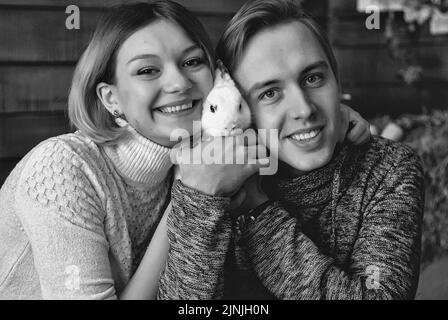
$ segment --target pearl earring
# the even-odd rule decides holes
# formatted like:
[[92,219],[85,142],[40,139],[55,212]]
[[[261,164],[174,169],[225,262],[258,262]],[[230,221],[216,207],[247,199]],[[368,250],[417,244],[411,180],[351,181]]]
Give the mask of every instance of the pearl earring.
[[114,118],[122,118],[123,115],[117,110],[116,109],[113,113]]
[[115,122],[121,127],[123,127],[127,125],[128,124],[126,120],[126,118],[124,114],[119,112],[120,111],[116,110],[113,113],[113,117],[115,118]]

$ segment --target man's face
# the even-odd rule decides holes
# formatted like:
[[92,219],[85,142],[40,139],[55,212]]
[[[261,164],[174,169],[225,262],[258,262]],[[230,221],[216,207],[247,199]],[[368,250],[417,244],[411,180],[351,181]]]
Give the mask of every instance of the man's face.
[[[248,44],[240,62],[235,71],[235,78],[240,85],[251,108],[258,129],[277,129],[279,142],[278,149],[278,156],[280,160],[289,165],[295,174],[299,174],[305,171],[309,171],[326,165],[332,157],[336,143],[342,138],[341,117],[338,85],[327,58],[321,46],[310,30],[300,22],[290,22],[263,30],[252,38]],[[269,146],[273,152],[273,146]]]

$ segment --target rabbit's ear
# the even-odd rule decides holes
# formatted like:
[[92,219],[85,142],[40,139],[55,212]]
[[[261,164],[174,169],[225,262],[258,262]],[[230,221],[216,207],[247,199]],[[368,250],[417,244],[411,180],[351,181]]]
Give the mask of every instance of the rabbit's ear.
[[223,75],[222,71],[218,68],[216,69],[215,70],[214,83],[214,87],[210,93],[211,95],[211,93],[216,87],[220,87],[224,85],[225,83],[223,76]]
[[217,62],[217,68],[224,74],[229,74],[229,71],[228,70],[223,63],[222,60],[218,59]]
[[222,61],[218,59],[217,62],[217,70],[216,74],[218,75],[219,73],[219,77],[224,81],[233,83],[233,79],[232,79],[228,70],[225,66]]

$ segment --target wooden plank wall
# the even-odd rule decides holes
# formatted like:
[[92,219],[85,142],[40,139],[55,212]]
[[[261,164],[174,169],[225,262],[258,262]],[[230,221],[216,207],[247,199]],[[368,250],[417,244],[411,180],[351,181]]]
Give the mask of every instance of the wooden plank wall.
[[421,111],[421,106],[428,108],[448,108],[448,36],[436,36],[429,34],[429,25],[424,25],[417,41],[411,44],[416,53],[418,61],[423,67],[423,83],[414,87],[409,86],[397,77],[397,65],[390,57],[386,46],[385,29],[386,15],[380,14],[381,28],[378,30],[368,30],[365,26],[366,13],[357,13],[356,8],[356,0],[331,0],[329,6],[329,14],[328,29],[331,41],[339,64],[343,87],[343,92],[351,95],[352,99],[349,103],[356,107],[364,115],[368,117],[380,114],[387,114],[396,115],[409,112],[416,113]]
[[[0,0],[0,186],[15,164],[35,145],[49,137],[65,133],[70,131],[66,115],[67,97],[73,71],[77,60],[88,42],[100,15],[111,5],[130,1],[123,0]],[[225,24],[246,0],[177,0],[195,13],[205,26],[215,44]],[[305,5],[325,27],[327,12],[327,0],[307,0]],[[67,30],[64,23],[68,15],[65,11],[66,7],[73,4],[80,8],[81,25],[79,30]]]

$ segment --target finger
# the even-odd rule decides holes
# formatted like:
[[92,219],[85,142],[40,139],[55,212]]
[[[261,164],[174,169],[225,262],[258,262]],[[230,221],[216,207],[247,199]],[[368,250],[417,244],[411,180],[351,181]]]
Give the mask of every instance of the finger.
[[359,139],[358,143],[355,144],[363,144],[369,141],[371,137],[371,136],[370,132],[365,132]]
[[352,142],[354,142],[363,134],[364,130],[359,125],[355,125],[347,134],[347,138]]
[[370,140],[371,132],[370,134],[370,129],[366,128],[363,130],[359,129],[359,133],[350,138],[350,141],[357,145],[362,144]]
[[243,134],[244,133],[242,129],[240,128],[236,128],[234,129],[233,129],[230,135],[231,136],[238,136]]
[[359,113],[353,110],[351,111],[353,112],[349,112],[349,120],[350,122],[354,122],[358,123],[364,121],[364,120]]
[[259,145],[254,145],[246,147],[245,150],[246,155],[247,153],[248,159],[252,159],[263,158],[267,157],[267,153],[268,154],[266,146],[261,144],[257,144]]
[[242,134],[235,136],[237,145],[241,145],[248,146],[257,144],[258,137],[254,129],[248,129]]
[[257,164],[261,167],[265,167],[269,166],[271,159],[270,157],[264,157],[262,158],[258,158],[257,160]]
[[370,134],[370,123],[368,121],[364,120],[362,120],[355,126],[360,130],[361,134],[359,135]]
[[264,158],[254,159],[253,158],[249,164],[246,164],[246,168],[248,176],[252,175],[256,173],[258,173],[259,169],[269,165],[271,159],[267,157]]

